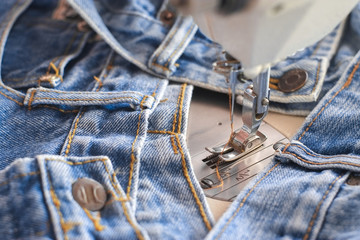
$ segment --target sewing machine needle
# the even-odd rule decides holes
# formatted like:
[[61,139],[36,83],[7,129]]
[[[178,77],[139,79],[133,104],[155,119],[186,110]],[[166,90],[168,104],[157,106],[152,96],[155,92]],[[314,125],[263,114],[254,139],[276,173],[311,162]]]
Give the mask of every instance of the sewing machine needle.
[[238,72],[233,70],[230,73],[230,79],[229,79],[231,91],[231,126],[233,126],[233,121],[234,109],[236,93],[236,80]]

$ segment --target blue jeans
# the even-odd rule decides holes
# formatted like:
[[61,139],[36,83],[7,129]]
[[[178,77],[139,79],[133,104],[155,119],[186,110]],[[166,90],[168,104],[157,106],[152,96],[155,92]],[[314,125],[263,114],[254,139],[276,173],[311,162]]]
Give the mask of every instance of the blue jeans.
[[[279,151],[270,166],[242,191],[219,222],[215,224],[203,192],[194,175],[186,142],[187,117],[193,85],[221,92],[228,91],[224,77],[211,71],[211,63],[219,59],[221,47],[201,34],[191,19],[175,15],[164,21],[161,12],[172,10],[165,1],[117,1],[103,0],[93,1],[69,0],[71,7],[64,2],[35,0],[8,0],[0,5],[0,42],[1,70],[0,93],[0,203],[1,239],[240,239],[357,239],[360,232],[359,212],[360,198],[359,187],[345,182],[357,178],[359,163],[357,109],[359,74],[359,35],[360,9],[356,8],[346,22],[342,23],[320,42],[297,53],[272,68],[272,80],[292,69],[301,68],[308,72],[308,79],[304,87],[294,93],[283,93],[273,86],[271,110],[302,115],[313,109],[297,136]],[[74,185],[81,179],[93,179],[105,189],[106,199],[101,209],[92,211],[78,203],[73,194]],[[238,82],[237,92],[242,93],[243,83]]]

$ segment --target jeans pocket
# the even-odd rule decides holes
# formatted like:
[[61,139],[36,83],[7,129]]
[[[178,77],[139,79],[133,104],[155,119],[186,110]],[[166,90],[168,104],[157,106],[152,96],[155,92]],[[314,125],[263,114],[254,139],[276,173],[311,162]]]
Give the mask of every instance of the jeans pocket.
[[117,182],[110,159],[104,156],[88,157],[63,157],[55,155],[40,155],[35,158],[17,159],[7,168],[0,172],[0,196],[2,200],[2,207],[0,211],[1,233],[2,239],[15,239],[42,238],[71,239],[78,238],[85,239],[96,238],[101,239],[110,238],[115,239],[119,236],[128,239],[144,239],[148,236],[137,223],[125,193]]

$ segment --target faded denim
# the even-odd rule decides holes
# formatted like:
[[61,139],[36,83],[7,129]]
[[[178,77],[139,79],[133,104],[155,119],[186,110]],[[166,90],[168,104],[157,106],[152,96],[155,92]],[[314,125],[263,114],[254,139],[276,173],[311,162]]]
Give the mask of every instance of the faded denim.
[[[166,1],[151,1],[69,0],[69,11],[62,12],[57,1],[41,0],[5,0],[0,6],[0,51],[1,67],[0,96],[0,157],[0,211],[0,239],[250,239],[356,239],[359,235],[359,216],[360,194],[359,187],[346,184],[346,179],[359,173],[358,85],[360,79],[359,62],[360,8],[355,9],[349,18],[321,41],[297,53],[274,66],[271,75],[275,79],[292,68],[302,68],[308,71],[309,77],[305,86],[297,92],[286,94],[272,89],[272,110],[303,115],[313,110],[292,143],[279,151],[272,164],[245,188],[216,225],[191,167],[191,160],[186,144],[187,121],[193,85],[221,92],[228,92],[225,79],[211,70],[211,63],[219,59],[221,47],[204,36],[190,18],[177,16],[170,22],[161,22],[161,12],[165,9],[172,10]],[[91,212],[80,206],[72,196],[72,185],[78,178],[91,178],[102,184],[107,192],[107,201],[102,210]],[[243,83],[238,82],[237,92],[242,93]]]

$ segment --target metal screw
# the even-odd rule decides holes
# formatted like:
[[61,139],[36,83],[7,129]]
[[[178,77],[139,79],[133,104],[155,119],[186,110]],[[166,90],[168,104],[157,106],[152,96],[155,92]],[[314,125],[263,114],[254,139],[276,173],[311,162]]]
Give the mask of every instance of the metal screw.
[[267,98],[263,98],[262,101],[262,105],[265,106],[269,105],[269,99]]

